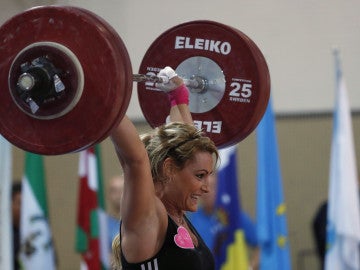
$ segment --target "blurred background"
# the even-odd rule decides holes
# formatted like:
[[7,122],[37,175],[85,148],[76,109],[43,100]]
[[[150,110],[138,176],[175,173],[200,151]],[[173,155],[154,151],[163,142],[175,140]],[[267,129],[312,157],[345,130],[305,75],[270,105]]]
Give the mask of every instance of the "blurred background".
[[[285,200],[287,207],[288,226],[293,270],[312,269],[320,269],[315,250],[315,245],[311,230],[311,223],[317,209],[327,197],[328,191],[330,148],[332,133],[333,110],[335,102],[335,73],[333,49],[339,48],[342,67],[349,95],[352,117],[358,169],[360,157],[360,81],[359,77],[360,63],[360,18],[358,14],[360,2],[355,0],[343,1],[336,0],[304,1],[246,1],[227,0],[219,1],[191,0],[176,1],[86,0],[1,0],[0,25],[16,14],[34,6],[54,4],[79,6],[90,10],[102,17],[116,29],[126,46],[132,63],[133,73],[137,73],[142,58],[150,44],[164,31],[180,23],[200,19],[212,20],[232,26],[247,34],[258,46],[265,56],[270,71],[272,92],[273,108],[276,115],[276,124]],[[59,263],[59,269],[66,270],[79,269],[79,255],[75,252],[74,245],[78,183],[78,152],[66,155],[45,157],[45,163],[50,221]],[[255,131],[238,145],[238,172],[242,206],[251,216],[255,218],[256,172],[256,152]],[[112,175],[122,173],[110,141],[106,139],[101,144],[103,171],[106,186]],[[144,132],[150,129],[143,116],[137,100],[136,87],[134,82],[132,99],[127,114],[135,121],[140,132]],[[24,152],[14,146],[13,151],[13,178],[21,179],[24,169]]]

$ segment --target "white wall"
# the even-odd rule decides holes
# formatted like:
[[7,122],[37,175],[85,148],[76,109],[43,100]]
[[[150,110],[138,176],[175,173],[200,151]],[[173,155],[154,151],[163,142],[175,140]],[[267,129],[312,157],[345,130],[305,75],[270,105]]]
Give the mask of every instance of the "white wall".
[[[336,0],[325,0],[315,1],[307,0],[297,1],[271,0],[267,1],[235,0],[210,1],[204,0],[165,1],[159,0],[147,1],[125,0],[50,0],[46,1],[34,0],[1,0],[0,23],[28,7],[43,4],[56,4],[80,6],[88,9],[103,17],[118,31],[128,50],[132,62],[134,74],[138,69],[142,58],[150,44],[164,31],[180,23],[192,20],[203,19],[218,21],[234,27],[251,37],[260,48],[267,59],[271,76],[273,101],[276,112],[287,113],[332,110],[334,103],[334,84],[335,80],[334,61],[332,50],[335,46],[340,49],[343,69],[349,92],[351,105],[354,110],[360,110],[360,80],[358,75],[360,68],[360,2],[355,0],[344,1]],[[136,91],[133,91],[133,96],[128,112],[131,117],[136,118],[143,117],[138,105]]]

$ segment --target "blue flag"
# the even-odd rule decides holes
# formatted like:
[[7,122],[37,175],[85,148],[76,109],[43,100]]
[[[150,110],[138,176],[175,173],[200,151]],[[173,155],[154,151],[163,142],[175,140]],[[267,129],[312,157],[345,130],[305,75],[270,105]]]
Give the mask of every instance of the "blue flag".
[[240,198],[238,193],[237,172],[236,147],[230,147],[225,149],[220,150],[220,157],[221,161],[218,173],[217,193],[215,210],[216,214],[222,225],[220,230],[216,236],[214,247],[214,251],[216,267],[215,269],[230,270],[248,270],[248,259],[244,235],[239,217],[240,213]]
[[337,50],[335,53],[337,85],[336,90],[336,106],[334,114],[334,123],[331,150],[330,166],[329,195],[327,217],[327,247],[325,261],[325,270],[351,270],[360,269],[360,259],[359,255],[360,237],[360,222],[359,193],[358,178],[356,164],[356,159],[350,109],[346,85],[340,69],[340,62]]
[[257,167],[257,225],[258,239],[261,251],[260,260],[260,270],[286,270],[291,269],[286,214],[286,208],[283,193],[281,172],[280,168],[274,114],[272,108],[272,100],[270,99],[267,109],[256,131],[257,139],[257,158],[258,162]]

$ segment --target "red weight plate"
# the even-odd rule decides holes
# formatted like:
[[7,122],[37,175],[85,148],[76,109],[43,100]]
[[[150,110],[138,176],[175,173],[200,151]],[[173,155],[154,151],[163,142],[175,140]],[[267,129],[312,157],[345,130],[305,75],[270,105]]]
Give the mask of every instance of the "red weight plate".
[[[13,17],[0,27],[0,83],[1,87],[0,96],[1,103],[0,110],[0,132],[5,138],[18,147],[27,151],[47,155],[55,155],[78,151],[91,146],[107,137],[112,129],[123,117],[130,101],[132,86],[132,72],[130,60],[126,49],[121,39],[114,29],[105,21],[95,14],[82,8],[59,6],[45,6],[31,9]],[[12,64],[17,55],[26,47],[43,42],[64,46],[75,55],[81,66],[84,76],[84,85],[81,95],[74,108],[64,114],[49,120],[33,117],[19,108],[12,98],[10,89],[16,81],[10,79],[8,85],[8,77],[11,78],[10,70],[16,70]],[[77,77],[69,71],[70,81]]]
[[[151,45],[144,56],[139,70],[140,74],[156,75],[164,66],[170,66],[175,69],[179,76],[191,81],[195,78],[205,81],[205,89],[190,89],[190,109],[196,126],[203,129],[219,148],[226,147],[238,143],[249,135],[256,127],[264,114],[270,94],[270,77],[266,62],[260,50],[250,38],[240,31],[220,23],[209,21],[191,21],[174,27],[161,34]],[[153,83],[138,83],[138,95],[141,108],[146,119],[152,127],[162,125],[169,113],[170,105],[166,94],[158,90]]]
[[[113,56],[118,58],[116,60],[120,61],[123,66],[118,68],[123,68],[115,71],[122,74],[113,74],[116,75],[120,75],[119,79],[123,83],[119,89],[115,89],[116,99],[120,95],[119,103],[119,107],[112,107],[117,112],[117,116],[113,117],[113,123],[109,125],[109,130],[103,133],[103,136],[98,138],[96,144],[107,138],[112,129],[118,124],[125,114],[128,108],[131,96],[133,84],[133,75],[131,61],[126,48],[121,38],[113,27],[112,27],[105,21],[100,17],[95,15],[90,11],[85,9],[81,9],[82,13],[88,14],[96,25],[107,25],[107,32],[102,33],[109,43],[111,43],[114,52]],[[116,105],[115,103],[110,106]]]

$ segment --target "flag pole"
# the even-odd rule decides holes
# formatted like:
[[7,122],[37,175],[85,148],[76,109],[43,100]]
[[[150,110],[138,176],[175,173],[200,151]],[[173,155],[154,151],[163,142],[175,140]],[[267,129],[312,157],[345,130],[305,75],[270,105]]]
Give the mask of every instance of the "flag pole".
[[334,47],[333,49],[333,53],[335,62],[335,73],[336,85],[335,90],[338,89],[339,85],[339,82],[342,75],[341,66],[340,55],[340,51],[338,47]]

